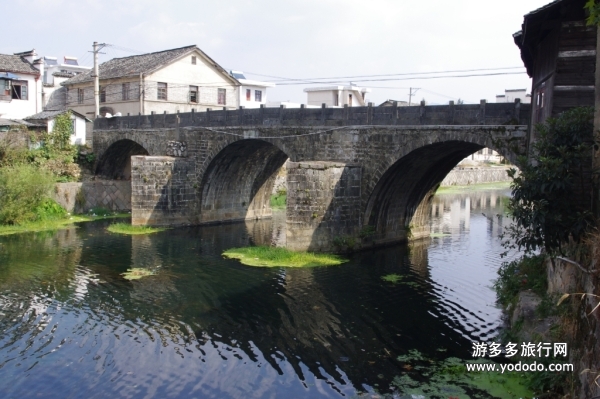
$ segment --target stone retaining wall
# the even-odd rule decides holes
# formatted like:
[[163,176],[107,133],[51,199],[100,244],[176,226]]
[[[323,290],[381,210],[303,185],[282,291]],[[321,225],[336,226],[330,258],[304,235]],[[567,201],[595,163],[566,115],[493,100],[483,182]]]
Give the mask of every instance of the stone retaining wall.
[[92,208],[98,207],[105,208],[112,211],[127,211],[131,210],[131,181],[88,181],[90,182],[57,183],[52,194],[53,199],[71,213],[86,213]]
[[447,186],[464,186],[474,184],[501,182],[511,181],[511,179],[508,175],[507,172],[509,168],[498,167],[496,168],[464,168],[466,169],[457,168],[453,169],[444,179],[441,184],[442,187]]

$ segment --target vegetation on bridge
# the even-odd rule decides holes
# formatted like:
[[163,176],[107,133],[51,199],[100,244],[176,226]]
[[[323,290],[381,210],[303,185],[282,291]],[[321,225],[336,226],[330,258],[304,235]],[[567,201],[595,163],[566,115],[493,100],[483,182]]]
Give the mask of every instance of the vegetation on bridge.
[[307,252],[295,252],[284,248],[261,246],[253,247],[233,248],[223,252],[223,256],[227,258],[240,260],[241,263],[249,266],[266,267],[305,267],[328,266],[338,265],[347,262],[348,260],[336,255],[328,254],[319,254]]

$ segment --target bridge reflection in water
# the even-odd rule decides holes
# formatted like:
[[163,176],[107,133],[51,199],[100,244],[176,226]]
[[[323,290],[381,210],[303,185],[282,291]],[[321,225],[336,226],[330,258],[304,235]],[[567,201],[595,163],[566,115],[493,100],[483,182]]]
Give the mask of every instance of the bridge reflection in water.
[[[63,232],[0,237],[0,358],[3,377],[0,388],[6,397],[32,397],[63,398],[85,392],[87,397],[212,397],[255,398],[286,397],[303,398],[352,396],[359,392],[378,390],[388,392],[392,378],[405,371],[395,357],[416,349],[434,358],[470,357],[471,341],[489,340],[498,330],[500,317],[490,285],[499,264],[498,226],[493,216],[502,210],[497,191],[467,196],[435,196],[431,230],[450,235],[417,241],[410,246],[393,246],[353,254],[349,263],[337,267],[305,269],[267,269],[247,267],[221,257],[221,252],[229,247],[273,242],[276,229],[269,220],[177,229],[140,238],[111,235],[105,232],[106,222],[85,225]],[[131,267],[151,268],[157,275],[132,281],[124,280],[121,274]],[[403,276],[398,284],[388,283],[381,278],[391,273]]]

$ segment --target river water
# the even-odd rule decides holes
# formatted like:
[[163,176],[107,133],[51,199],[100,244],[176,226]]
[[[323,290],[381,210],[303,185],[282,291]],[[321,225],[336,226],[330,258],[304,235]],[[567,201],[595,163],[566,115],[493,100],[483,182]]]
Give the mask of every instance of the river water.
[[[501,327],[501,311],[497,308],[492,286],[503,250],[498,237],[507,218],[499,218],[507,189],[436,195],[432,209],[432,239],[353,254],[345,265],[325,268],[296,269],[248,267],[221,257],[222,250],[270,240],[273,222],[267,221],[175,229],[147,236],[119,236],[104,230],[111,221],[98,221],[59,231],[0,237],[0,398],[321,398],[360,397],[376,391],[401,396],[390,382],[405,371],[397,357],[415,349],[432,358],[470,358],[471,342],[491,340]],[[121,274],[133,267],[151,269],[156,275],[126,281]],[[396,284],[381,278],[390,273],[402,276]]]

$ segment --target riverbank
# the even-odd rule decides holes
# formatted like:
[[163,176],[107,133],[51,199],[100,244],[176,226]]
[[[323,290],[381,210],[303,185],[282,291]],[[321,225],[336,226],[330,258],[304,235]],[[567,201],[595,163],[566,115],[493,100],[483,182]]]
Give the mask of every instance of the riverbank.
[[46,220],[30,222],[19,225],[4,225],[0,226],[0,236],[2,236],[30,232],[53,231],[67,228],[76,223],[108,219],[129,218],[131,215],[127,213],[115,213],[117,214],[97,215],[73,215],[63,219]]
[[494,182],[465,185],[440,186],[436,192],[436,194],[453,194],[469,192],[475,191],[490,190],[501,190],[510,188],[510,181],[506,181],[504,182]]

